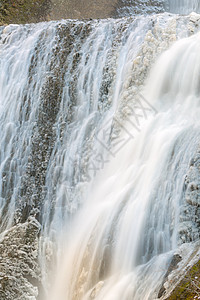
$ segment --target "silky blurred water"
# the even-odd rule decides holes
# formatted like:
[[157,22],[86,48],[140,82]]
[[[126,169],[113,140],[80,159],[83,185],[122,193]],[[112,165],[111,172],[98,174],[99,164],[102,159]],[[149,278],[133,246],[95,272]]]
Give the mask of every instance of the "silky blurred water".
[[[25,25],[10,25],[1,28],[0,53],[0,223],[2,233],[15,224],[26,222],[31,215],[41,223],[39,251],[43,285],[47,299],[72,300],[92,299],[103,300],[156,299],[173,255],[181,244],[180,229],[183,220],[182,211],[185,206],[185,177],[199,145],[199,126],[200,94],[199,83],[200,59],[199,15],[194,13],[187,17],[166,13],[150,15],[165,10],[175,13],[186,14],[193,10],[199,11],[198,1],[162,3],[156,0],[150,7],[146,1],[142,3],[123,3],[134,16],[115,19],[89,20],[84,21],[67,20]],[[195,218],[191,215],[187,219],[190,242],[198,238],[195,230],[190,223]],[[48,264],[51,259],[56,261],[52,271]],[[124,12],[118,7],[119,15]]]

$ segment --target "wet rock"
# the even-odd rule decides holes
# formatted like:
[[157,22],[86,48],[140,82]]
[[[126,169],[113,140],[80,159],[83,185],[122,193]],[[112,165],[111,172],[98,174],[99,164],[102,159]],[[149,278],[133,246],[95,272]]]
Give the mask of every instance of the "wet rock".
[[200,155],[197,155],[196,157],[191,160],[190,165],[191,165],[189,171],[187,175],[186,182],[186,200],[188,204],[195,206],[200,206]]
[[190,159],[189,167],[188,171],[185,177],[185,204],[181,207],[180,218],[181,223],[180,224],[179,233],[180,239],[180,243],[185,243],[198,240],[200,236],[200,153],[198,148],[194,157]]
[[200,261],[199,261],[196,263],[191,267],[189,269],[186,273],[183,278],[176,287],[171,293],[172,294],[164,299],[168,300],[185,299],[199,299],[200,281]]
[[159,293],[158,294],[158,298],[160,298],[164,295],[166,290],[164,286],[165,282],[166,282],[169,275],[173,270],[177,269],[177,267],[179,263],[182,259],[182,257],[178,254],[174,254],[176,255],[173,255],[171,262],[167,271],[164,278],[162,286],[160,289]]
[[19,224],[13,227],[4,234],[0,242],[0,300],[9,300],[13,299],[20,300],[36,299],[38,295],[39,291],[38,287],[40,286],[40,272],[38,262],[38,236],[40,229],[40,224],[33,218],[29,218],[27,222],[23,224]]

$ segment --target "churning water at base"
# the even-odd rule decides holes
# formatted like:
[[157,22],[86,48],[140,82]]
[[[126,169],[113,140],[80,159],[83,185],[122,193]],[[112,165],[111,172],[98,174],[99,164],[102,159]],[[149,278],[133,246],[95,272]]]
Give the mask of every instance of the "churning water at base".
[[[185,197],[187,186],[185,179],[192,158],[197,151],[199,142],[200,87],[198,78],[200,70],[200,37],[198,33],[200,17],[195,14],[185,17],[164,14],[160,15],[115,20],[71,21],[54,22],[21,26],[11,25],[1,29],[0,120],[0,199],[1,233],[15,224],[26,222],[29,217],[36,218],[42,225],[40,241],[40,261],[43,283],[48,299],[83,300],[89,299],[110,300],[156,299],[173,254],[182,242],[191,242],[200,238],[194,215],[189,216],[184,213],[195,203],[186,203]],[[151,65],[159,58],[157,62],[148,76]],[[56,256],[56,268],[50,265]]]

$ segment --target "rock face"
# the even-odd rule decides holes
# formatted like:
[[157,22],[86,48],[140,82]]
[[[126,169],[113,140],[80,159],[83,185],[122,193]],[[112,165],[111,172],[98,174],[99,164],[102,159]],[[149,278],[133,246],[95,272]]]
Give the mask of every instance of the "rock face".
[[75,0],[31,0],[33,1],[25,0],[0,0],[0,25],[12,23],[32,23],[49,20],[72,19],[86,19],[118,18],[143,14],[145,15],[158,13],[162,13],[165,11],[182,14],[188,14],[193,11],[199,12],[199,4],[195,1],[186,1],[180,4],[178,1],[162,0],[103,0],[81,0],[83,1]]
[[31,0],[33,1],[25,0],[15,0],[17,1],[9,0],[0,0],[0,25],[12,23],[29,23],[43,21],[47,20],[51,5],[51,0]]
[[182,260],[181,256],[179,254],[175,254],[172,259],[166,274],[165,275],[164,282],[163,280],[163,285],[160,290],[158,294],[158,298],[161,298],[165,292],[165,290],[164,285],[167,280],[167,279],[169,275],[173,270],[177,269],[177,267],[178,263]]
[[27,23],[45,21],[52,19],[52,20],[67,19],[83,19],[90,18],[94,19],[101,18],[115,18],[127,16],[134,14],[140,14],[159,13],[164,11],[164,2],[163,0],[147,1],[148,0],[143,1],[139,0],[135,1],[129,0],[86,0],[82,1],[74,0],[31,0],[33,1],[25,0],[0,0],[0,25],[12,23]]
[[37,261],[38,257],[38,236],[40,229],[40,225],[34,218],[30,218],[26,223],[16,225],[6,232],[0,242],[0,300],[9,300],[13,299],[18,300],[33,300],[37,298],[38,292],[38,287],[40,284],[40,273],[38,263]]
[[[193,299],[199,299],[200,285],[200,246],[199,242],[189,245],[185,244],[181,246],[177,254],[174,255],[174,257],[179,259],[173,259],[175,263],[175,267],[171,268],[172,262],[170,266],[166,275],[165,280],[159,294],[158,298],[161,300],[171,300],[182,299],[186,300]],[[181,257],[181,259],[178,258]]]
[[66,18],[78,19],[87,18],[98,18],[121,17],[128,16],[134,14],[159,13],[164,11],[164,0],[156,0],[152,1],[144,0],[143,1],[139,0],[134,1],[132,0],[95,0],[97,1],[89,0],[80,1],[78,0],[52,0],[52,7],[51,18],[55,19]]
[[115,12],[115,8],[118,2],[118,0],[99,0],[95,1],[91,0],[84,1],[74,0],[53,0],[52,5],[51,18],[54,19],[68,18],[72,19],[95,18],[106,18],[111,17],[113,16]]
[[190,169],[188,175],[186,179],[187,190],[186,191],[186,200],[188,204],[193,206],[198,207],[200,206],[200,149],[199,151],[193,159],[191,160],[190,165]]
[[184,277],[171,294],[167,299],[166,297],[167,300],[186,299],[199,299],[200,283],[200,261],[199,261],[196,263],[187,271],[185,276]]
[[[200,150],[198,149],[195,156],[190,160],[190,166],[185,178],[185,203],[181,210],[181,225],[179,229],[180,239],[180,243],[190,242],[199,239],[200,233]],[[193,216],[192,218],[191,220],[191,216]]]

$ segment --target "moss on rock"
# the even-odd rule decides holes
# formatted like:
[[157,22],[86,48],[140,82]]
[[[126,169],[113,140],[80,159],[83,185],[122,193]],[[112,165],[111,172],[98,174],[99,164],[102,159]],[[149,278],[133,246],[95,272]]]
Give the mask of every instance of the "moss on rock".
[[200,295],[200,259],[193,267],[189,269],[184,277],[181,281],[176,287],[171,294],[167,299],[168,300],[173,300],[182,299],[186,300],[195,299],[200,299],[198,298]]
[[48,20],[48,16],[51,8],[51,0],[0,0],[0,25],[3,25],[11,23],[23,23],[21,24],[35,22],[44,21]]

